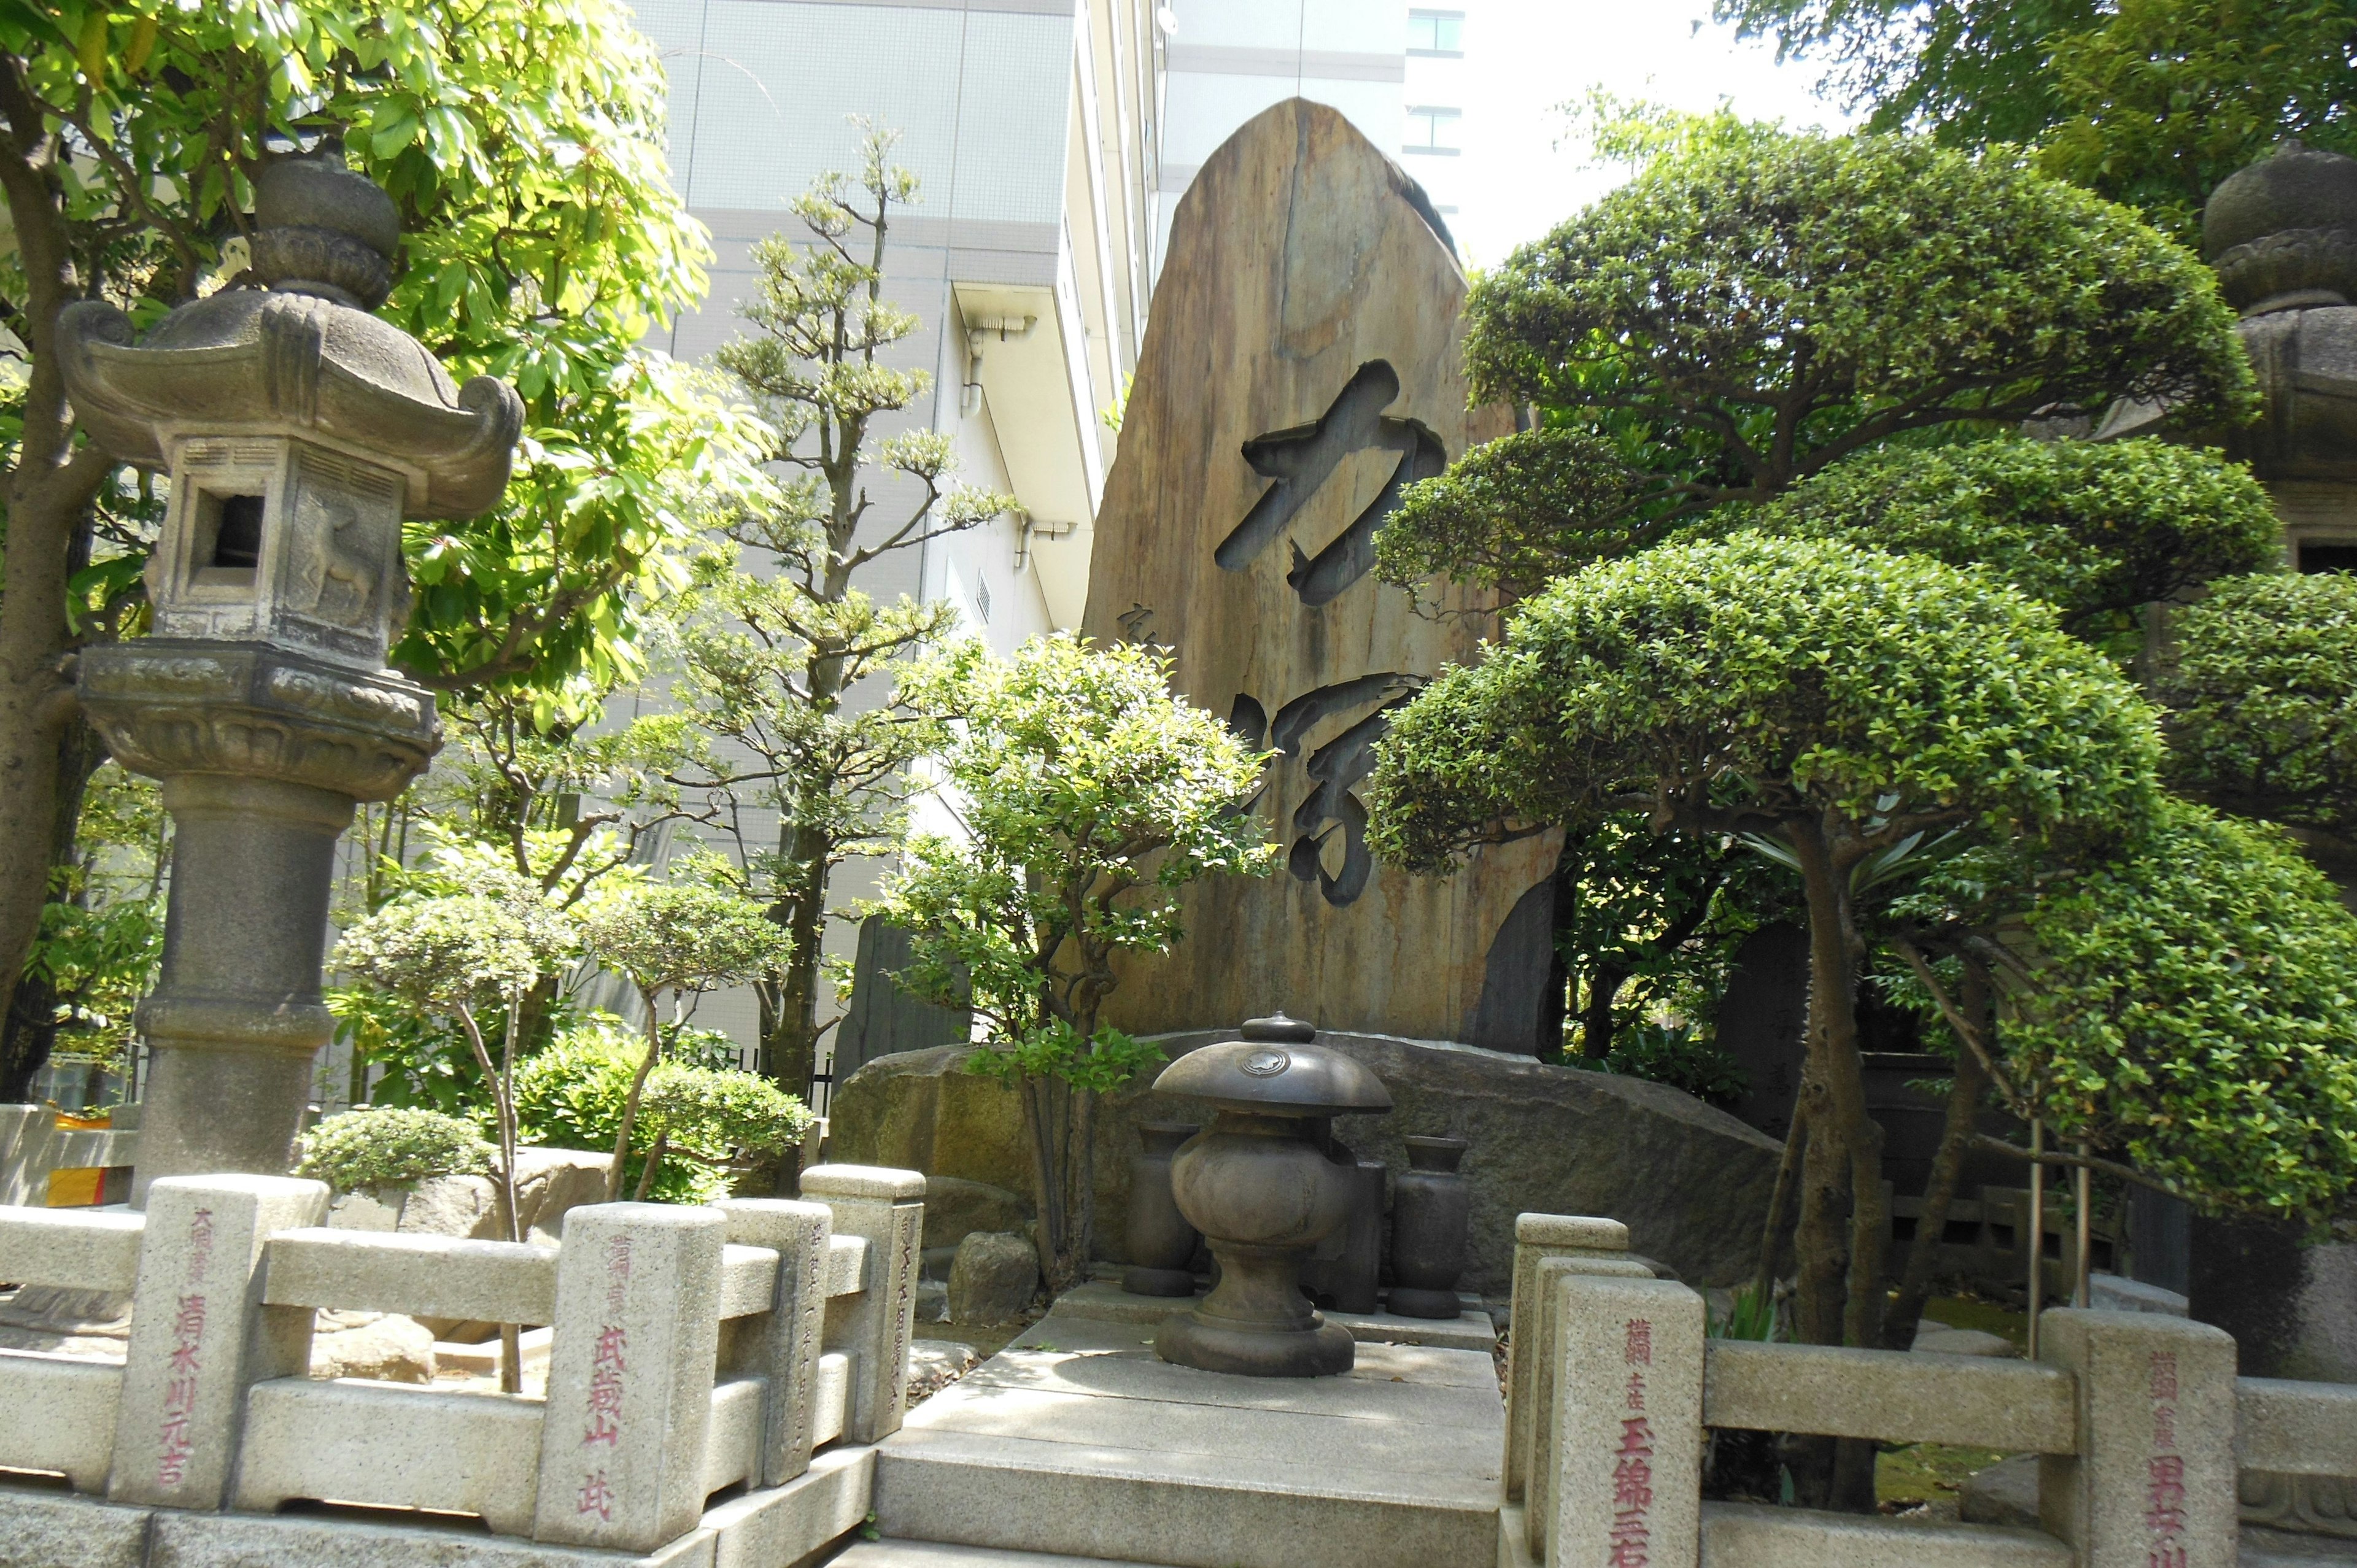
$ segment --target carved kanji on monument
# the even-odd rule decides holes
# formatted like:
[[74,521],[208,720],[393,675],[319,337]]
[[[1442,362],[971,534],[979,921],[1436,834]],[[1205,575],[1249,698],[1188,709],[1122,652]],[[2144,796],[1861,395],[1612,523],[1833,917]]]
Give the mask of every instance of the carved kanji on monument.
[[1273,878],[1206,884],[1188,893],[1189,940],[1168,958],[1129,966],[1108,1012],[1135,1033],[1207,1026],[1286,1007],[1320,1026],[1533,1050],[1551,940],[1554,836],[1482,852],[1454,877],[1412,877],[1371,857],[1360,790],[1391,714],[1446,663],[1476,659],[1481,618],[1418,616],[1408,595],[1373,576],[1374,541],[1407,486],[1512,427],[1504,409],[1468,410],[1459,343],[1465,278],[1421,189],[1333,110],[1296,99],[1244,124],[1204,166],[1179,207],[1097,528],[1085,629],[1098,639],[1148,641],[1173,652],[1179,691],[1225,717],[1246,739],[1278,751],[1256,805],[1286,856]]

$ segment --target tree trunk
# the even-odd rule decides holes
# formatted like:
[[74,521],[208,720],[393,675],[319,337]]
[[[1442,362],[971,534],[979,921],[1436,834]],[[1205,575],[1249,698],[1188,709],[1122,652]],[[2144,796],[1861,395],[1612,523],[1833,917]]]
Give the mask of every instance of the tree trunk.
[[[18,1102],[28,1097],[30,1079],[49,1058],[57,1035],[55,987],[47,977],[26,973],[20,969],[4,1021],[0,1019],[0,1103]],[[56,789],[48,844],[48,873],[73,864],[78,857],[80,819],[90,779],[108,754],[97,732],[77,714],[68,722],[57,749]],[[50,880],[42,903],[62,901],[69,896]]]
[[[1908,1350],[1928,1296],[1939,1249],[1974,1135],[1980,1100],[1989,1083],[1976,1053],[1960,1039],[1942,1138],[1923,1196],[1922,1211],[1903,1273],[1884,1327],[1884,1348]],[[1988,991],[1980,967],[1968,960],[1960,1006],[1975,1027],[1986,1027]]]
[[1581,1058],[1599,1062],[1609,1055],[1616,1030],[1614,1004],[1619,993],[1631,975],[1630,968],[1600,962],[1590,975],[1582,1013]]
[[[1884,1303],[1882,1268],[1889,1221],[1880,1177],[1881,1133],[1867,1113],[1856,1016],[1856,984],[1861,944],[1856,931],[1849,877],[1860,853],[1853,843],[1835,841],[1821,820],[1792,822],[1790,834],[1807,889],[1811,940],[1810,1038],[1803,1095],[1811,1127],[1798,1245],[1801,1255],[1800,1327],[1804,1342],[1872,1347],[1880,1344]],[[1846,1438],[1836,1444],[1825,1500],[1831,1508],[1873,1511],[1873,1444]]]
[[817,1011],[830,867],[828,854],[800,854],[806,832],[788,828],[782,847],[792,868],[792,879],[771,910],[771,917],[787,930],[792,944],[770,1011],[764,1045],[767,1072],[781,1090],[811,1103],[816,1069],[818,1026]]

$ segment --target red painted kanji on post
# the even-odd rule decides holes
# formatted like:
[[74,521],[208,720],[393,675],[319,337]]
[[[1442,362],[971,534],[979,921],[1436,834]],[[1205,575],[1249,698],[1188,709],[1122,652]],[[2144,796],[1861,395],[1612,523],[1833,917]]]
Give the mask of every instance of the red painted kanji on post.
[[173,1346],[162,1412],[157,1479],[160,1486],[177,1486],[184,1480],[193,1448],[190,1433],[201,1369],[201,1342],[207,1316],[207,1299],[201,1290],[209,1270],[214,1231],[212,1209],[200,1208],[192,1217],[189,1231],[190,1251],[184,1283],[190,1289],[178,1297],[173,1323]]
[[[601,1324],[593,1351],[589,1386],[588,1418],[581,1445],[603,1444],[612,1447],[619,1438],[629,1334],[618,1319],[623,1316],[631,1270],[631,1242],[628,1237],[616,1237],[607,1244],[607,1320]],[[576,1511],[609,1520],[612,1496],[601,1469],[585,1482]]]
[[1622,1438],[1614,1466],[1614,1520],[1608,1537],[1607,1568],[1647,1568],[1650,1559],[1650,1511],[1652,1499],[1653,1434],[1645,1410],[1645,1380],[1641,1369],[1651,1363],[1651,1320],[1631,1318],[1624,1326],[1624,1362],[1631,1369],[1626,1387],[1626,1409],[1633,1413],[1622,1419]]

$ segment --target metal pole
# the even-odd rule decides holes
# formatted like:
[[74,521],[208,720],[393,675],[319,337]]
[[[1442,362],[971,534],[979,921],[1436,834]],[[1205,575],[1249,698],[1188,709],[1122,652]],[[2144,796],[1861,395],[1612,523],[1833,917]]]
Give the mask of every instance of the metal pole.
[[2043,1232],[2044,1218],[2044,1132],[2041,1119],[2033,1118],[2030,1125],[2031,1153],[2028,1224],[2029,1284],[2027,1353],[2029,1359],[2037,1360],[2039,1353],[2039,1318],[2042,1299]]
[[[2073,1301],[2075,1306],[2085,1309],[2091,1305],[2091,1245],[2092,1170],[2086,1164],[2081,1163],[2075,1174],[2075,1238],[2076,1254]],[[2083,1163],[2090,1154],[2088,1143],[2082,1141],[2076,1146],[2079,1156]]]

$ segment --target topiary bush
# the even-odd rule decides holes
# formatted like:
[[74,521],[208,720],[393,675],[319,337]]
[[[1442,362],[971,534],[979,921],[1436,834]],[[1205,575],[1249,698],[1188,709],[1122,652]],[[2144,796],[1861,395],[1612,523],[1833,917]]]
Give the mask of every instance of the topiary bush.
[[324,1119],[304,1136],[295,1174],[324,1181],[339,1193],[367,1187],[400,1185],[443,1176],[490,1174],[498,1152],[474,1123],[434,1111],[402,1108],[361,1108]]
[[[631,1133],[621,1192],[632,1195],[659,1139],[665,1150],[647,1196],[654,1201],[702,1203],[727,1196],[729,1177],[800,1142],[816,1120],[802,1102],[757,1074],[665,1058],[651,1070]],[[587,1148],[611,1146],[645,1044],[634,1030],[608,1015],[568,1030],[517,1069],[515,1093],[519,1126],[526,1143]]]

